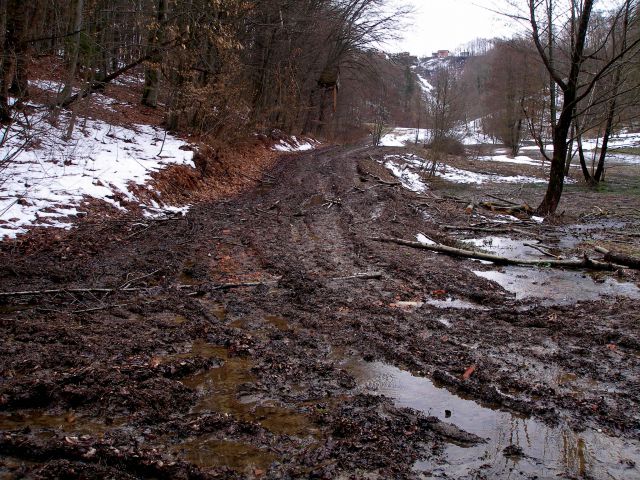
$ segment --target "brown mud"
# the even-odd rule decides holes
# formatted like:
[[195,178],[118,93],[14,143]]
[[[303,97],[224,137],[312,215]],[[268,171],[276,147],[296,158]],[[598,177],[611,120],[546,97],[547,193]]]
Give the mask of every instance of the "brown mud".
[[[632,249],[638,240],[640,197],[633,190],[596,192],[579,186],[567,188],[564,214],[541,224],[527,218],[515,219],[483,209],[467,214],[465,202],[490,194],[535,203],[542,193],[540,185],[454,185],[439,179],[425,179],[431,189],[421,196],[393,184],[394,179],[378,161],[385,150],[337,147],[284,157],[254,189],[228,200],[198,204],[184,217],[141,224],[123,221],[79,225],[76,229],[31,246],[28,237],[1,245],[0,292],[57,289],[61,293],[0,297],[0,479],[39,478],[640,478],[640,298],[637,272],[592,273],[504,267],[371,241],[373,235],[415,239],[418,232],[445,243],[474,246],[512,256],[541,254],[523,243],[539,242],[555,254],[579,256],[595,243]],[[111,288],[112,292],[77,292],[88,287]],[[352,278],[364,272],[381,274],[380,278]],[[509,233],[478,232],[503,228]]]

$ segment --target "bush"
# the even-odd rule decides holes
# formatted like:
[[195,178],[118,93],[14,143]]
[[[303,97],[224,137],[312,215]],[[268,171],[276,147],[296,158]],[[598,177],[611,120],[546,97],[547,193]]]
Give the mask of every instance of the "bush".
[[429,149],[434,150],[440,153],[452,155],[462,155],[465,153],[465,149],[463,143],[456,138],[450,137],[446,137],[436,140],[434,139],[424,146]]

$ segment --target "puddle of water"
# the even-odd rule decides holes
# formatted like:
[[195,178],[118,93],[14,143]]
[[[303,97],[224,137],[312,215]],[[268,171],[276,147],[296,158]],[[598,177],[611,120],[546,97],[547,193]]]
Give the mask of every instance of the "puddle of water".
[[627,228],[627,223],[615,220],[605,219],[593,219],[587,224],[577,224],[568,226],[556,234],[557,236],[557,245],[560,250],[572,249],[576,247],[581,243],[597,240],[602,240],[606,238],[604,232],[619,231],[623,231]]
[[321,206],[326,203],[326,200],[324,196],[320,194],[316,194],[311,197],[305,202],[308,207],[314,207]]
[[623,296],[634,299],[640,299],[640,289],[632,283],[620,282],[608,277],[603,282],[596,282],[591,276],[578,272],[555,269],[545,269],[508,266],[499,271],[475,271],[474,273],[483,278],[494,281],[508,291],[515,294],[517,300],[533,298],[538,299],[541,305],[549,306],[554,305],[567,305],[582,301],[596,300],[600,298],[608,297]]
[[273,315],[269,315],[264,318],[269,324],[274,326],[277,329],[281,331],[290,331],[291,327],[286,319],[282,317]]
[[463,242],[468,243],[474,246],[498,255],[511,258],[526,259],[537,259],[543,256],[540,252],[533,248],[524,244],[535,244],[539,242],[532,240],[518,240],[505,237],[488,236],[484,238],[463,240]]
[[227,311],[225,305],[220,303],[214,302],[204,299],[199,299],[199,302],[204,306],[209,313],[216,317],[217,321],[224,322],[227,316]]
[[218,412],[227,413],[242,421],[258,423],[275,434],[287,435],[304,437],[315,434],[317,430],[307,416],[284,407],[269,399],[264,400],[253,396],[242,396],[243,385],[254,384],[257,380],[251,371],[253,364],[250,359],[242,357],[229,357],[224,348],[218,347],[211,347],[218,357],[226,358],[224,364],[220,367],[196,374],[183,379],[182,383],[200,393],[201,399],[193,409],[193,413]]
[[248,444],[216,439],[208,439],[196,438],[175,446],[175,451],[186,460],[202,468],[228,467],[234,470],[252,474],[258,469],[266,471],[277,458],[273,453],[258,448]]
[[480,310],[485,311],[490,309],[468,301],[462,300],[449,297],[445,299],[427,299],[426,303],[437,308],[442,309],[456,309],[465,310],[463,309]]
[[188,320],[185,316],[181,315],[177,315],[171,320],[177,325],[181,325],[187,322]]
[[36,466],[36,462],[8,456],[4,453],[0,459],[0,480],[12,480],[25,477],[20,471],[25,467]]
[[56,430],[79,435],[101,435],[113,428],[124,423],[123,419],[109,425],[70,413],[63,415],[50,415],[40,411],[20,411],[9,413],[0,413],[0,431],[14,430],[28,427],[34,429],[47,429]]
[[[489,478],[511,478],[514,470],[545,478],[550,477],[557,478],[564,475],[582,477],[623,479],[640,478],[640,443],[626,441],[591,430],[577,433],[565,426],[550,427],[532,418],[528,418],[508,412],[487,408],[475,402],[455,395],[425,378],[416,377],[395,367],[379,362],[370,363],[353,358],[344,361],[344,367],[356,378],[360,391],[388,396],[400,407],[408,407],[453,424],[464,430],[486,439],[487,443],[469,447],[450,445],[445,450],[446,463],[430,461],[418,462],[415,466],[415,470],[450,476],[446,478],[465,478],[477,469]],[[505,448],[513,446],[522,448],[522,456],[505,456]]]

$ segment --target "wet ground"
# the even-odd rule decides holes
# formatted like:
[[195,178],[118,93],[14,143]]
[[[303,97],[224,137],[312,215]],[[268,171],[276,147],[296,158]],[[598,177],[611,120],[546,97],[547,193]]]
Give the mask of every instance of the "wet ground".
[[[38,232],[2,247],[1,291],[41,292],[0,298],[0,478],[510,478],[640,478],[640,297],[638,273],[628,270],[613,272],[566,271],[544,267],[506,267],[373,241],[374,236],[417,238],[521,258],[581,257],[585,252],[597,259],[594,244],[634,253],[640,233],[640,197],[635,194],[634,172],[611,178],[609,188],[595,192],[577,184],[568,188],[563,203],[564,215],[543,222],[467,206],[497,197],[534,205],[543,192],[541,184],[501,183],[461,184],[417,172],[425,189],[417,193],[400,185],[384,164],[385,155],[402,155],[402,150],[335,147],[283,159],[256,188],[227,201],[197,205],[187,216],[141,224],[138,219],[84,223],[70,232]],[[537,166],[498,164],[493,174],[539,176]],[[455,168],[487,175],[492,165],[453,159]],[[395,156],[394,169],[405,168]]]

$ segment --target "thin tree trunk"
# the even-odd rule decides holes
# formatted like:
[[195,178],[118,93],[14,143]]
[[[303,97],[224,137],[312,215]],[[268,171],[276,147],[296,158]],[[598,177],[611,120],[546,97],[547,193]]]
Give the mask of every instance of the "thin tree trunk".
[[153,51],[157,52],[150,58],[150,63],[145,70],[145,82],[142,99],[142,104],[153,108],[157,108],[158,102],[160,79],[160,64],[162,61],[162,55],[160,51],[157,47],[163,42],[163,32],[168,10],[168,0],[158,0],[158,5],[157,20],[158,24],[156,28],[152,29],[148,44],[149,52]]
[[66,82],[62,92],[58,95],[57,105],[61,106],[71,97],[76,73],[79,55],[82,23],[83,10],[84,6],[84,0],[77,0],[73,30],[75,33],[73,48],[70,56]]
[[579,124],[577,124],[576,129],[576,138],[578,149],[579,159],[581,168],[584,178],[587,183],[592,184],[593,180],[590,172],[586,163],[586,159],[584,153],[583,145],[582,140],[582,132],[580,131]]
[[0,0],[0,124],[9,122],[11,118],[11,114],[8,102],[8,98],[7,71],[9,67],[9,51],[7,47],[7,41],[9,33],[7,28],[8,4],[8,0]]
[[574,113],[574,120],[572,123],[570,131],[570,138],[565,165],[565,177],[569,175],[571,166],[574,156],[573,148],[574,142],[576,135],[576,129],[575,110]]
[[[613,90],[613,98],[610,100],[605,130],[597,168],[594,177],[595,183],[599,183],[603,177],[605,162],[610,138],[613,132],[613,127],[617,106],[617,98],[621,81],[622,67],[618,66],[615,72]],[[624,51],[627,45],[627,37],[629,22],[630,6],[630,2],[627,0],[623,26],[622,37],[622,43],[621,50]],[[612,38],[613,44],[613,55],[617,53],[615,32]]]

